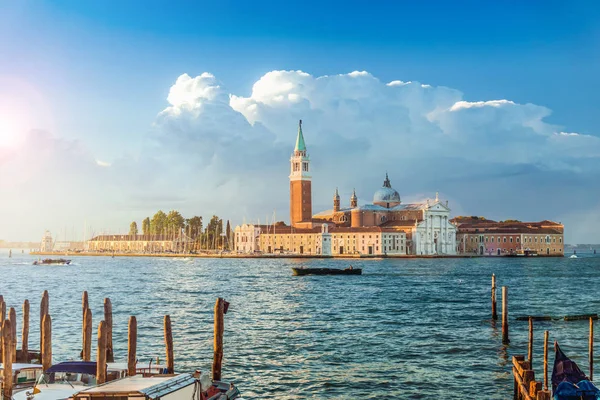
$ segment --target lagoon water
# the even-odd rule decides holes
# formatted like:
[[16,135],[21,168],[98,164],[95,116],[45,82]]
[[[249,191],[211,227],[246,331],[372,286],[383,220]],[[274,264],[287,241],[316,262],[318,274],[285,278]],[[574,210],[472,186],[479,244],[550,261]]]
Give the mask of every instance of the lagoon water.
[[[20,333],[23,300],[31,300],[30,348],[39,348],[39,304],[44,288],[50,292],[50,312],[53,319],[53,344],[54,362],[77,358],[81,349],[81,294],[87,289],[95,327],[102,317],[104,296],[112,298],[115,354],[118,360],[126,361],[128,316],[138,316],[138,356],[141,362],[164,355],[162,315],[172,315],[176,371],[210,370],[212,357],[213,313],[215,297],[222,296],[231,304],[225,319],[223,377],[236,383],[246,398],[280,399],[427,398],[462,399],[507,399],[512,398],[511,355],[527,353],[527,322],[514,321],[515,316],[529,314],[559,316],[600,312],[600,257],[582,254],[577,258],[506,258],[371,260],[282,260],[74,257],[72,266],[32,266],[33,257],[18,251],[9,259],[6,250],[0,253],[0,292],[9,306],[17,309]],[[540,378],[544,330],[550,330],[550,340],[558,339],[564,351],[587,372],[587,349],[588,321],[550,321],[535,324],[534,365]],[[511,345],[502,346],[500,325],[490,321],[490,279],[495,272],[499,286],[508,285]],[[301,265],[343,268],[349,264],[363,269],[363,276],[330,276],[292,277],[290,267]],[[498,288],[498,304],[500,312],[501,294]]]

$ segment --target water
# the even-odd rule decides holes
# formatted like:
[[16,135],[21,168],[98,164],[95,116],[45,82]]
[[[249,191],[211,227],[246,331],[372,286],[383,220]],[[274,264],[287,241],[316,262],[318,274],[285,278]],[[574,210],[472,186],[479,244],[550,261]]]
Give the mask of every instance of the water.
[[[400,260],[308,260],[301,263],[311,267],[344,267],[350,263],[363,269],[363,276],[292,277],[290,268],[301,262],[293,260],[256,260],[75,257],[72,266],[32,266],[32,257],[13,250],[13,259],[0,252],[0,291],[9,307],[16,307],[19,319],[24,298],[31,301],[30,349],[39,347],[39,304],[44,288],[50,292],[50,310],[53,320],[53,361],[77,358],[81,349],[81,294],[87,289],[95,327],[102,317],[104,297],[110,297],[113,305],[115,359],[126,361],[128,316],[138,316],[138,354],[140,361],[164,355],[162,316],[172,315],[176,371],[210,370],[212,358],[213,310],[215,299],[220,295],[232,304],[225,318],[223,377],[237,383],[247,398],[279,399],[424,398],[464,399],[475,398],[508,399],[512,397],[511,355],[527,353],[527,322],[514,321],[514,316],[529,314],[557,316],[600,312],[600,257],[581,254],[579,259],[559,258],[414,259]],[[550,341],[558,339],[563,349],[587,371],[588,321],[535,323],[534,367],[542,377],[543,330],[551,330]],[[509,286],[511,345],[502,346],[500,325],[490,322],[490,274],[496,273],[498,286]],[[499,311],[502,300],[498,289]]]

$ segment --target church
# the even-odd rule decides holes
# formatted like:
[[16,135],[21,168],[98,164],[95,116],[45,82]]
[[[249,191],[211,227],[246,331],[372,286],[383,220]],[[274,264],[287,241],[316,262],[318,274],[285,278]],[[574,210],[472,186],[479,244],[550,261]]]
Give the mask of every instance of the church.
[[241,253],[294,254],[305,254],[329,256],[337,256],[350,254],[361,255],[457,255],[456,226],[450,222],[450,209],[447,201],[442,203],[437,194],[434,200],[428,200],[418,203],[402,203],[400,195],[392,186],[387,172],[382,187],[374,193],[372,203],[360,205],[355,191],[350,198],[348,207],[343,207],[336,187],[331,209],[313,214],[312,205],[312,181],[310,161],[302,129],[302,121],[299,122],[295,146],[290,161],[290,225],[254,225],[246,224],[235,227],[235,250]]

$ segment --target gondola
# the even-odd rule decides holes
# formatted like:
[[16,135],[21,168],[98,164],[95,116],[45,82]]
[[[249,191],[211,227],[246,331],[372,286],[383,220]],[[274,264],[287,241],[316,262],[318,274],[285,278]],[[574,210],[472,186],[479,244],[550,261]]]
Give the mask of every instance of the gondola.
[[577,364],[566,356],[559,347],[558,342],[555,342],[555,358],[552,376],[553,400],[596,400],[600,399],[600,391],[589,379],[577,365]]
[[362,269],[350,267],[345,269],[319,268],[303,268],[292,268],[293,274],[294,276],[317,275],[362,275]]

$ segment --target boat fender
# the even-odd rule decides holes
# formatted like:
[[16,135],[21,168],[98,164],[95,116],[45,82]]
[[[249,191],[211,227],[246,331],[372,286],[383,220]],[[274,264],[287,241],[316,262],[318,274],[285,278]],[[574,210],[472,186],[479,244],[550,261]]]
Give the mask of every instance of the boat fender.
[[201,373],[199,381],[200,379],[201,391],[204,392],[205,392],[212,386],[212,382],[210,377],[209,374],[202,374]]

